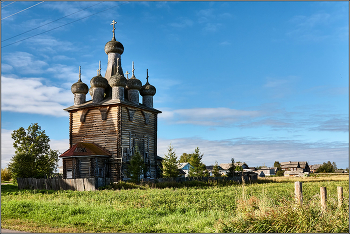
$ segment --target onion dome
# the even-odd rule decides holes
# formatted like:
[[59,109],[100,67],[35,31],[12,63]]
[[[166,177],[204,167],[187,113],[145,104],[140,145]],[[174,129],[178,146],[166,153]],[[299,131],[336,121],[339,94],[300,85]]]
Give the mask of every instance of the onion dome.
[[156,93],[156,88],[152,85],[149,84],[148,79],[149,78],[148,73],[148,68],[147,71],[147,79],[146,77],[147,81],[146,84],[141,87],[140,92],[141,96],[145,96],[147,95],[154,96]]
[[81,81],[81,67],[79,67],[79,78],[78,82],[74,83],[71,87],[71,91],[73,94],[78,93],[80,93],[87,94],[89,89],[87,85]]
[[91,87],[100,87],[106,89],[108,87],[108,83],[107,79],[103,77],[100,74],[96,76],[91,79],[90,84]]
[[91,88],[96,87],[100,87],[106,89],[108,87],[108,83],[107,79],[101,76],[101,61],[99,61],[99,69],[97,71],[97,76],[93,77],[90,81],[90,84]]
[[120,86],[125,87],[127,83],[127,82],[126,78],[122,75],[118,73],[114,74],[116,75],[111,76],[108,82],[111,87],[118,86]]
[[105,53],[107,54],[111,52],[120,54],[120,55],[124,52],[124,48],[122,44],[118,41],[116,41],[115,36],[115,24],[118,23],[113,20],[111,25],[113,25],[113,31],[112,29],[113,35],[113,36],[112,40],[106,43],[105,48]]
[[133,63],[132,76],[131,78],[127,80],[127,89],[135,89],[140,90],[142,86],[142,85],[141,81],[137,79],[134,75],[134,61]]
[[89,89],[88,86],[79,79],[78,82],[74,83],[71,87],[71,90],[73,94],[78,93],[80,93],[87,94]]
[[105,48],[105,53],[107,54],[111,52],[114,53],[122,54],[124,52],[124,48],[122,44],[123,43],[119,43],[121,42],[115,40],[115,38],[112,39],[112,40],[106,43]]

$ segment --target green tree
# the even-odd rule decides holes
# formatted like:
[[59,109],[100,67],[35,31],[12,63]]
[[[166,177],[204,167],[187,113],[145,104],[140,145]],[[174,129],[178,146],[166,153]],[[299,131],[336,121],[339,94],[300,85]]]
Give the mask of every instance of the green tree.
[[1,181],[10,181],[11,177],[11,175],[8,169],[6,167],[5,169],[1,169]]
[[146,165],[145,165],[142,157],[137,147],[135,147],[135,151],[130,160],[130,164],[128,165],[128,169],[127,173],[128,177],[130,177],[132,182],[136,182],[136,183],[140,182],[141,176],[146,169]]
[[241,171],[243,171],[243,167],[241,166],[236,166],[235,171],[243,172]]
[[200,154],[198,146],[195,150],[196,151],[192,154],[189,162],[192,167],[190,167],[189,174],[190,177],[204,177],[205,175],[206,166],[201,162],[203,155],[204,154]]
[[172,177],[178,177],[179,175],[178,164],[178,160],[174,151],[173,147],[170,145],[169,144],[168,150],[168,154],[166,155],[165,156],[162,163],[163,167],[163,177],[167,178]]
[[215,161],[215,165],[214,165],[212,173],[214,177],[221,177],[221,173],[219,172],[219,168],[218,163],[219,162]]
[[281,167],[281,166],[279,162],[280,161],[275,161],[274,163],[274,167],[278,168],[279,170]]
[[190,161],[192,154],[191,154],[184,153],[180,156],[179,163],[185,163],[190,162]]
[[284,176],[284,172],[282,171],[281,166],[279,162],[280,161],[275,161],[274,163],[274,167],[278,168],[277,169],[276,174],[276,176]]
[[47,177],[53,175],[57,167],[58,157],[59,152],[56,150],[51,150],[49,143],[50,139],[49,138],[37,123],[31,124],[26,130],[22,127],[17,130],[14,130],[11,136],[14,141],[13,146],[15,149],[15,154],[12,158],[9,164],[8,168],[10,172],[13,179],[17,182],[16,178],[42,178]]
[[234,158],[231,158],[231,163],[229,168],[227,174],[228,177],[232,177],[235,176],[236,165],[235,167],[234,162]]
[[333,164],[329,161],[326,164],[325,162],[315,171],[318,173],[331,173],[335,172],[335,168],[333,168],[337,166],[336,165],[334,161]]

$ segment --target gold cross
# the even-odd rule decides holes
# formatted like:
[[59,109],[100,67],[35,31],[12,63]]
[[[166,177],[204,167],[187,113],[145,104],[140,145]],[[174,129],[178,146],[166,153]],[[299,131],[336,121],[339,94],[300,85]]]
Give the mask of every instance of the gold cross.
[[127,77],[128,80],[128,75],[130,74],[127,70],[126,73],[125,73]]
[[113,31],[112,29],[113,34],[113,38],[115,38],[115,25],[117,22],[113,20],[111,24],[112,26],[113,24]]
[[79,66],[79,80],[81,83],[81,66]]

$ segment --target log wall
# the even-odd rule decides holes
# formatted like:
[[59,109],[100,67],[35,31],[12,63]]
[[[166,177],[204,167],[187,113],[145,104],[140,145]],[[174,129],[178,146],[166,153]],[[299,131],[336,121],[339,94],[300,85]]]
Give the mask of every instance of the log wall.
[[[136,107],[130,107],[122,105],[104,107],[96,107],[88,109],[75,110],[70,112],[70,142],[71,146],[79,142],[95,143],[109,151],[112,155],[110,170],[110,176],[116,180],[121,179],[120,175],[122,158],[127,149],[130,154],[134,146],[137,145],[141,154],[147,153],[150,160],[151,168],[151,177],[156,178],[156,162],[155,158],[157,153],[157,114],[149,111],[146,111]],[[82,161],[80,163],[82,176],[89,173],[86,168],[88,162]]]

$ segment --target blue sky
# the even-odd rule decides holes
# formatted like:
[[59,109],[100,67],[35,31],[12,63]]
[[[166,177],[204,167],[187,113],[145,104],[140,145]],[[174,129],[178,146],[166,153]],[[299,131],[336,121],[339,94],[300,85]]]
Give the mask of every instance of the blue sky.
[[90,79],[97,74],[98,62],[102,62],[102,74],[104,74],[108,60],[103,47],[112,37],[112,20],[116,21],[116,39],[124,45],[122,64],[124,72],[131,71],[132,61],[135,61],[135,76],[145,84],[146,78],[146,69],[149,69],[149,82],[158,89],[154,99],[154,107],[162,111],[158,123],[158,155],[163,156],[171,142],[178,156],[185,152],[190,154],[199,146],[205,164],[228,163],[232,157],[237,161],[244,161],[250,166],[268,165],[273,166],[274,161],[307,161],[312,164],[335,161],[339,168],[347,168],[349,163],[349,122],[349,2],[42,2],[9,2],[2,2],[1,17],[1,134],[2,168],[6,167],[14,152],[10,132],[21,127],[27,127],[32,123],[39,123],[51,139],[51,147],[63,152],[69,148],[68,134],[69,126],[68,114],[62,109],[73,104],[73,95],[70,90],[71,85],[78,80],[78,67],[82,66],[82,81],[89,85]]

